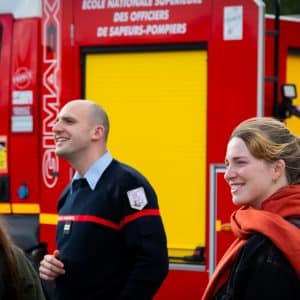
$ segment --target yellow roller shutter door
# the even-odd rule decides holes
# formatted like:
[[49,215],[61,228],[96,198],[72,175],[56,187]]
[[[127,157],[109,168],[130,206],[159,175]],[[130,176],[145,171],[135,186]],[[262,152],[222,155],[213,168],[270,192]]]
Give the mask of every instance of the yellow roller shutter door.
[[[296,85],[297,89],[297,98],[293,100],[293,105],[295,105],[300,106],[300,55],[289,54],[287,60],[287,83],[297,84]],[[295,116],[290,117],[292,118],[287,119],[286,123],[288,127],[288,128],[292,130],[294,134],[300,136],[300,118]]]
[[196,245],[204,246],[205,240],[206,164],[206,118],[207,52],[202,50],[190,50],[188,51],[173,51],[133,53],[115,53],[87,54],[86,59],[85,81],[86,91],[86,98],[95,100],[107,110],[111,121],[111,132],[109,138],[109,148],[114,157],[137,168],[147,177],[154,187],[158,195],[161,211],[167,232],[169,255],[191,255]]

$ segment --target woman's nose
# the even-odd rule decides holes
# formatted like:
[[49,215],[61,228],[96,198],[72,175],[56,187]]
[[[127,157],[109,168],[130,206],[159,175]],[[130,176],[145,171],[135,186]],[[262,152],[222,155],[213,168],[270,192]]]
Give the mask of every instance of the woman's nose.
[[235,176],[236,176],[236,172],[234,170],[231,166],[227,166],[224,174],[224,178],[227,182],[228,181]]

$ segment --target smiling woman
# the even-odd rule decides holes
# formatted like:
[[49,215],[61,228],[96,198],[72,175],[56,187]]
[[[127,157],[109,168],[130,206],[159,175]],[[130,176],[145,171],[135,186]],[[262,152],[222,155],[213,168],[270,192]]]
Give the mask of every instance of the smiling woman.
[[291,133],[283,123],[271,118],[252,118],[241,123],[234,130],[228,142],[225,161],[226,169],[224,177],[231,189],[233,203],[243,206],[232,214],[231,223],[233,231],[237,238],[225,254],[217,267],[202,299],[224,299],[225,294],[227,299],[300,299],[300,256],[300,230],[297,226],[300,220],[300,139]]
[[[269,162],[263,159],[257,158],[251,153],[242,137],[234,136],[228,143],[226,158],[225,163],[227,165],[224,177],[225,179],[231,187],[232,199],[233,203],[237,205],[249,205],[256,208],[260,208],[262,202],[270,196],[276,191],[282,187],[287,185],[287,181],[286,176],[281,176],[284,172],[285,164],[283,160],[277,160],[273,162]],[[252,151],[257,152],[257,148]]]

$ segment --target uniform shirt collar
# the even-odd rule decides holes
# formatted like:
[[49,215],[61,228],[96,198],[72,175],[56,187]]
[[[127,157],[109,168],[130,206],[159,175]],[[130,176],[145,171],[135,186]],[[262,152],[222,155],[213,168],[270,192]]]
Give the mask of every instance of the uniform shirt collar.
[[[87,180],[89,186],[93,191],[95,188],[97,183],[100,179],[103,173],[107,167],[108,167],[112,160],[112,156],[111,155],[107,150],[100,158],[94,162],[88,170],[83,177]],[[80,179],[81,177],[78,173],[77,171],[73,177],[72,182],[77,179]]]

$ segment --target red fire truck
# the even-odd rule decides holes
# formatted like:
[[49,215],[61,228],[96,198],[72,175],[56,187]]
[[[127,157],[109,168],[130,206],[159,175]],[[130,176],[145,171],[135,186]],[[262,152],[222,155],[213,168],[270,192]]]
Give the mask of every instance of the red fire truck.
[[[273,116],[283,119],[294,132],[300,134],[299,103],[295,90],[300,88],[300,21],[294,18],[265,15],[263,2],[259,0],[29,0],[6,0],[0,8],[0,212],[5,218],[16,241],[26,250],[39,243],[46,243],[49,253],[55,249],[56,202],[59,195],[72,176],[74,170],[55,156],[52,126],[59,108],[70,99],[85,98],[101,103],[110,115],[112,127],[109,142],[109,148],[113,156],[134,166],[145,174],[153,184],[158,194],[161,211],[167,233],[170,262],[169,275],[155,298],[156,300],[199,299],[220,257],[233,238],[229,223],[232,206],[229,191],[223,179],[224,167],[223,163],[226,143],[232,128],[243,119],[254,116]],[[281,86],[287,83],[283,91],[289,92],[282,97]]]

